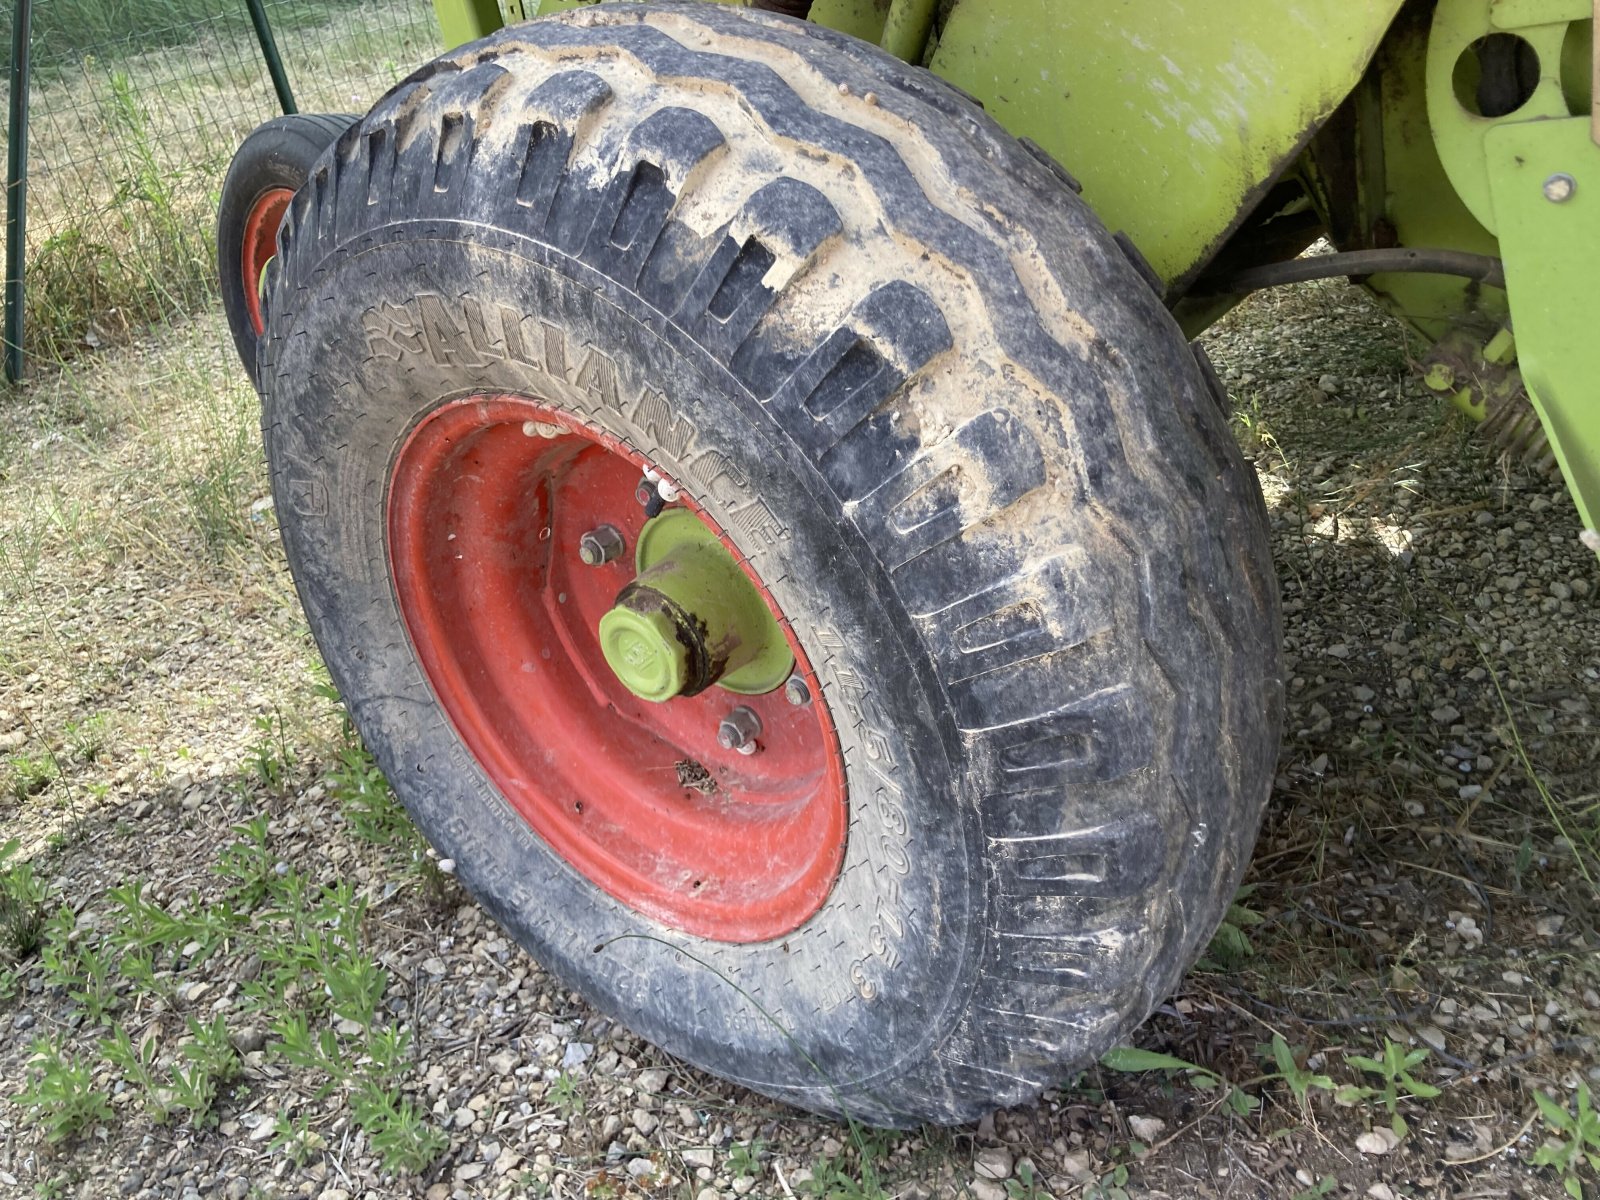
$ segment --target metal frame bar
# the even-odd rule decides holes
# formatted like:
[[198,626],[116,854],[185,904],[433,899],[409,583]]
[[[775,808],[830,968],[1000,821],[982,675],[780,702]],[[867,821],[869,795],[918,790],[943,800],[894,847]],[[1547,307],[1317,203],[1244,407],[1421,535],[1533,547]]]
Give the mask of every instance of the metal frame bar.
[[263,56],[283,113],[289,116],[298,112],[290,85],[265,10],[263,0],[245,0]]
[[9,76],[10,96],[6,222],[7,243],[4,311],[4,374],[7,381],[15,383],[22,377],[24,366],[23,352],[26,243],[26,196],[31,46],[31,24],[32,0],[15,0],[12,33],[12,53]]

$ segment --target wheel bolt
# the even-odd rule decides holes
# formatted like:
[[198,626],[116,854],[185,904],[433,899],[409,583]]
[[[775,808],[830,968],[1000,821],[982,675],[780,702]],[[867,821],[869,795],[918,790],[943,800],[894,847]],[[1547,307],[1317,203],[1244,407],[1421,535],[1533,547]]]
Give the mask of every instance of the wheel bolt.
[[648,472],[636,487],[635,498],[644,510],[647,518],[652,518],[659,514],[664,506],[664,502],[658,491],[657,481],[650,478]]
[[809,703],[811,699],[811,690],[802,676],[795,674],[790,677],[785,684],[784,693],[788,703],[796,707],[803,706]]
[[739,706],[724,717],[718,727],[718,743],[722,748],[748,755],[757,752],[757,738],[762,728],[759,716],[747,706]]
[[579,556],[584,565],[597,566],[613,561],[622,555],[625,547],[622,535],[615,527],[609,524],[603,524],[582,535],[579,545]]

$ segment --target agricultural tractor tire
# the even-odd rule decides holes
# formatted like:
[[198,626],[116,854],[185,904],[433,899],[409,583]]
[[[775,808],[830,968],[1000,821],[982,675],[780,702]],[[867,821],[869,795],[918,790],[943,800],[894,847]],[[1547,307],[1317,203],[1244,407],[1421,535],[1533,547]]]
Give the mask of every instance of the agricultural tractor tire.
[[1027,1100],[1122,1040],[1179,982],[1237,888],[1273,775],[1281,715],[1280,622],[1262,502],[1190,349],[1138,269],[1057,175],[953,90],[865,44],[781,17],[707,4],[598,5],[500,31],[412,74],[346,133],[291,206],[273,265],[260,372],[266,443],[287,556],[319,647],[362,735],[415,819],[472,894],[554,974],[633,1030],[687,1061],[786,1102],[884,1125],[960,1122]]
[[297,114],[273,119],[256,128],[239,147],[230,164],[220,197],[217,236],[219,278],[225,314],[237,350],[249,374],[254,375],[264,320],[260,288],[265,265],[275,255],[277,232],[294,193],[304,184],[322,153],[359,118],[353,115]]

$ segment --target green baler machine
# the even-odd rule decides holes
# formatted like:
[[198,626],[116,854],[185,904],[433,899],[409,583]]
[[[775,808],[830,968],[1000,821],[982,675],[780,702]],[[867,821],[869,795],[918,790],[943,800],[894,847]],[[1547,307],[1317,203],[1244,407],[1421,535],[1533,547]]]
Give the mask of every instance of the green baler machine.
[[1420,336],[1427,386],[1483,422],[1507,451],[1557,464],[1600,552],[1600,75],[1595,0],[751,0],[750,4],[435,0],[448,53],[400,83],[364,117],[287,117],[261,127],[233,160],[218,217],[224,296],[239,352],[257,382],[283,542],[315,636],[358,728],[419,825],[495,918],[590,1001],[680,1057],[797,1104],[886,1124],[962,1121],[1033,1096],[1123,1039],[1195,961],[1238,886],[1275,773],[1284,689],[1278,598],[1260,489],[1227,429],[1227,397],[1194,338],[1253,290],[1315,278],[1354,278]]
[[[1427,382],[1479,421],[1496,405],[1501,442],[1535,456],[1546,441],[1588,529],[1600,526],[1600,324],[1586,302],[1600,277],[1600,58],[1594,47],[1594,0],[1301,0],[1274,4],[1141,0],[1110,6],[1049,0],[775,0],[751,6],[789,13],[876,44],[960,87],[1004,127],[1062,164],[1105,225],[1127,235],[1162,281],[1167,302],[1187,333],[1196,336],[1253,288],[1327,275],[1352,276],[1439,350]],[[446,43],[458,45],[500,28],[502,13],[493,0],[435,0]],[[1387,251],[1391,255],[1272,270],[1325,235],[1340,253]],[[533,0],[528,18],[583,6],[593,0]],[[1544,437],[1522,418],[1530,398]]]

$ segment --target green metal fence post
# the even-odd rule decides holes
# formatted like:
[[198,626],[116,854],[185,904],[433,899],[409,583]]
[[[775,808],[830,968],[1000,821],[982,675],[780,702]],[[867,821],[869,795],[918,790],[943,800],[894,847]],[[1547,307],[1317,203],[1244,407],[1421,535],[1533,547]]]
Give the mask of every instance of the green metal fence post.
[[251,17],[264,59],[284,115],[296,114],[297,110],[290,85],[276,45],[262,0],[245,0]]
[[32,0],[15,0],[13,13],[12,52],[9,76],[10,94],[6,220],[7,239],[4,326],[4,375],[8,382],[18,382],[23,372],[24,291],[27,146],[29,105],[31,20]]

